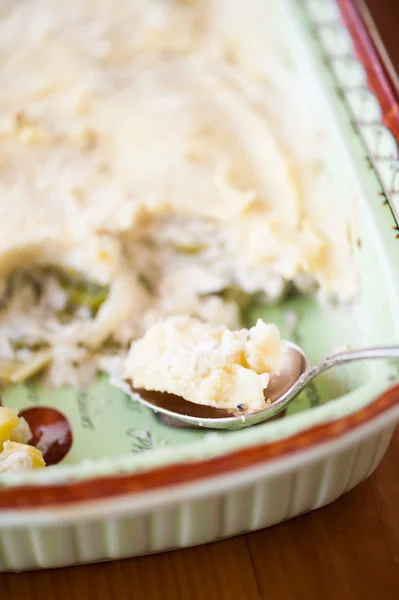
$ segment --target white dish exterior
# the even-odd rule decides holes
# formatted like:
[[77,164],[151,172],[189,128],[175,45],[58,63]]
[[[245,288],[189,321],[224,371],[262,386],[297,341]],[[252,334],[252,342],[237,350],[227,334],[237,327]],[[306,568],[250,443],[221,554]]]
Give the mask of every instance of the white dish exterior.
[[368,477],[378,465],[386,451],[399,416],[397,407],[353,431],[304,452],[296,452],[292,455],[237,472],[203,480],[201,484],[177,485],[154,492],[127,495],[123,497],[54,509],[33,511],[8,511],[0,513],[1,541],[1,570],[13,571],[64,566],[88,562],[136,556],[211,542],[223,538],[267,527],[330,503]]

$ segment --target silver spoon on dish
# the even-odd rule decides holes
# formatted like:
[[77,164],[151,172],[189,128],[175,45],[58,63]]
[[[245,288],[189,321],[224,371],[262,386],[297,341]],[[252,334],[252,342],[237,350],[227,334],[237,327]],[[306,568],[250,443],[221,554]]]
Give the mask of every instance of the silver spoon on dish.
[[235,430],[258,424],[273,417],[286,408],[313,379],[320,374],[336,366],[360,360],[373,359],[399,359],[399,346],[387,347],[378,347],[340,352],[326,357],[312,367],[304,351],[297,344],[286,341],[287,350],[282,369],[279,375],[273,377],[266,391],[269,402],[265,408],[256,412],[233,416],[225,410],[195,404],[172,394],[133,388],[130,381],[125,381],[123,387],[124,391],[128,392],[134,400],[167,417],[170,424],[174,422],[181,422],[193,427],[200,427],[214,429]]

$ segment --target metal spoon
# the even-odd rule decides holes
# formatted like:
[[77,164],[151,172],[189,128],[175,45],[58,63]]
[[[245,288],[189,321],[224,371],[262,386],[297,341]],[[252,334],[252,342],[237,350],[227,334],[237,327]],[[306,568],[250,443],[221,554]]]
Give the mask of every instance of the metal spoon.
[[380,347],[340,352],[325,358],[311,368],[309,362],[302,348],[291,342],[286,342],[287,350],[282,369],[279,375],[272,378],[269,386],[265,391],[266,397],[272,401],[262,410],[237,416],[233,416],[225,410],[195,404],[185,400],[181,397],[170,394],[133,388],[130,381],[126,381],[124,388],[135,400],[157,412],[167,416],[169,424],[182,422],[191,426],[215,429],[235,430],[254,425],[269,419],[287,407],[290,402],[304,389],[306,385],[318,375],[335,366],[355,361],[369,359],[399,358],[399,346],[389,347]]

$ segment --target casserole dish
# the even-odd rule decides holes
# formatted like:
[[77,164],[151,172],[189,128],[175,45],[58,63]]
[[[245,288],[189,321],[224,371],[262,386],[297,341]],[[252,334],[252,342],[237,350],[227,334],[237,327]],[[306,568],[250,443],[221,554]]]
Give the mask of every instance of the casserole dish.
[[[53,567],[137,555],[203,543],[265,527],[327,504],[371,474],[384,455],[399,416],[398,370],[395,365],[383,364],[351,368],[319,380],[297,399],[283,419],[242,431],[223,434],[172,428],[110,386],[102,377],[85,392],[71,389],[46,390],[34,383],[8,388],[2,396],[2,404],[20,409],[32,426],[60,423],[66,432],[60,445],[67,451],[61,464],[34,474],[13,474],[2,478],[0,493],[0,566],[3,571]],[[399,133],[399,123],[396,91],[378,64],[376,53],[353,3],[329,0],[293,2],[290,17],[298,39],[306,50],[325,103],[340,150],[337,162],[343,188],[352,189],[353,181],[361,192],[356,199],[356,263],[361,289],[355,306],[324,307],[308,296],[288,297],[280,306],[253,309],[250,319],[260,316],[279,325],[284,335],[303,345],[312,363],[340,345],[360,346],[398,343],[399,321],[396,309],[399,298],[399,280],[396,267],[399,251],[397,153],[396,137]]]

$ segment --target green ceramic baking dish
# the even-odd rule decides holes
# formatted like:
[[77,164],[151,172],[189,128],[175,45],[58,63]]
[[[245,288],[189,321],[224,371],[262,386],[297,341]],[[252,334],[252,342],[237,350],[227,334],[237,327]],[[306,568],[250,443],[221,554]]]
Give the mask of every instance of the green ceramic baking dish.
[[[172,427],[100,378],[88,390],[47,390],[34,382],[5,390],[1,404],[22,410],[36,432],[51,431],[57,441],[52,466],[36,473],[3,475],[0,481],[0,570],[43,568],[138,555],[207,542],[274,524],[331,502],[370,474],[380,463],[399,417],[398,365],[382,362],[339,369],[316,380],[291,406],[283,418],[237,432],[219,433]],[[399,344],[399,225],[399,187],[398,162],[399,112],[394,82],[385,71],[360,15],[351,1],[311,0],[288,2],[290,27],[312,66],[314,82],[322,94],[330,132],[337,150],[334,168],[354,223],[352,233],[360,290],[356,303],[350,306],[326,306],[309,296],[292,296],[276,307],[256,307],[246,317],[250,323],[258,316],[277,323],[285,337],[303,345],[312,363],[340,347]]]

